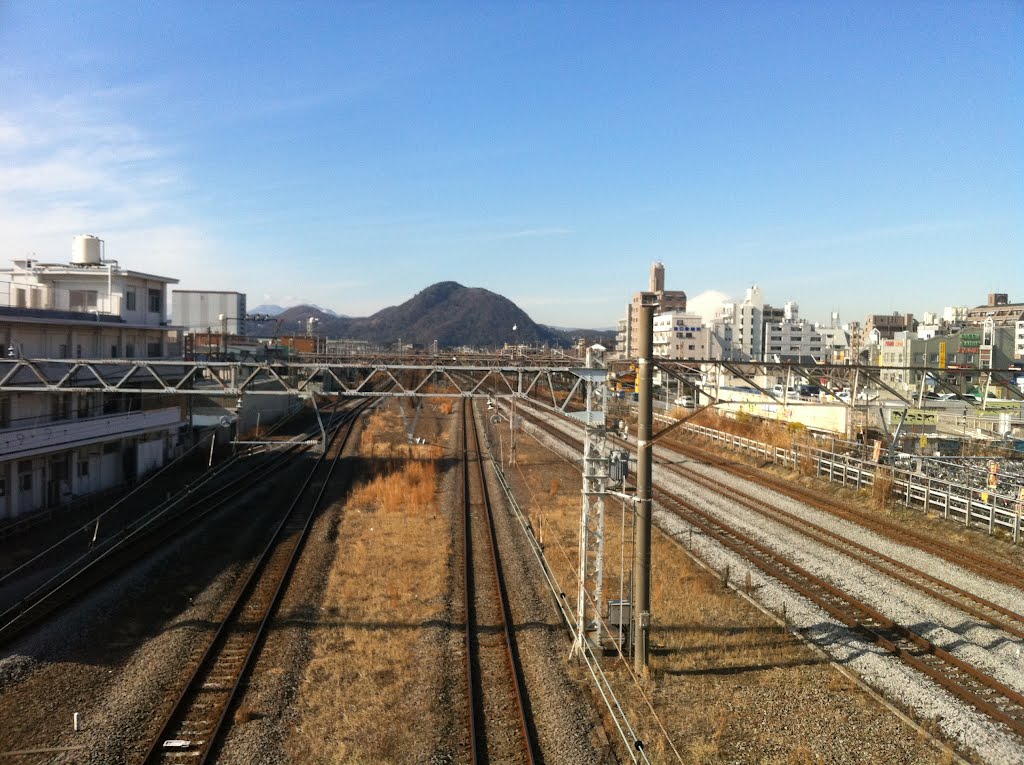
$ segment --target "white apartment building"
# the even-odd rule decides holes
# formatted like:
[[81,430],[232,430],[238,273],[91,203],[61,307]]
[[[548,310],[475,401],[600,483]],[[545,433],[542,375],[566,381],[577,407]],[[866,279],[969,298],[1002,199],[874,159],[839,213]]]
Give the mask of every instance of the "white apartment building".
[[615,357],[621,359],[625,359],[629,357],[630,340],[631,338],[630,326],[628,316],[617,320],[616,342],[615,351]]
[[763,346],[763,305],[761,289],[754,285],[746,290],[745,300],[741,303],[729,302],[723,304],[721,312],[713,321],[711,329],[716,343],[721,349],[721,358],[729,360],[760,360]]
[[168,284],[177,284],[177,279],[123,269],[116,261],[101,260],[100,239],[89,237],[75,237],[71,263],[55,264],[26,259],[12,261],[12,268],[0,269],[0,307],[4,308],[4,319],[18,318],[17,322],[6,321],[0,336],[11,355],[39,358],[157,358],[179,355],[177,327],[170,327],[166,317]]
[[844,363],[852,360],[851,352],[850,333],[841,327],[833,326],[831,327],[818,327],[816,331],[820,332],[823,357],[826,363]]
[[971,310],[971,306],[946,306],[943,312],[943,321],[947,324],[958,325],[962,325],[966,324],[968,316]]
[[712,337],[711,330],[703,325],[701,316],[694,314],[670,312],[655,314],[653,321],[653,349],[655,357],[677,360],[703,360],[712,358]]
[[[160,466],[181,450],[182,429],[186,422],[179,398],[162,395],[146,396],[98,393],[0,393],[0,520],[65,503],[78,496],[117,486]],[[167,287],[178,280],[129,270],[102,258],[101,241],[93,237],[75,237],[71,263],[55,264],[25,259],[13,261],[13,268],[0,269],[0,342],[7,351],[0,355],[0,366],[9,367],[19,358],[43,359],[104,358],[157,358],[179,355],[177,329],[166,321]]]
[[[813,357],[816,361],[828,360],[830,351],[822,331],[811,324],[798,318],[787,319],[783,321],[766,323],[764,331],[764,359],[773,361],[778,360],[798,360]],[[796,316],[795,310],[791,315]]]

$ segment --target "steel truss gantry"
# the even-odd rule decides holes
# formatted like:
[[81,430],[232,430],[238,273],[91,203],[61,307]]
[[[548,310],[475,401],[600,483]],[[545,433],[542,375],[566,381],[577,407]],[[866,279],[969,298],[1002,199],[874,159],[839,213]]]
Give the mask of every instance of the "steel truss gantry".
[[[865,388],[881,389],[906,406],[923,406],[927,383],[937,391],[963,396],[967,403],[983,408],[984,400],[976,400],[966,395],[969,386],[974,385],[984,390],[998,390],[1009,399],[1024,400],[1024,394],[1013,382],[1023,373],[1018,369],[991,369],[917,366],[903,367],[785,362],[730,361],[725,360],[678,361],[654,358],[655,365],[667,374],[700,391],[713,401],[720,400],[720,389],[732,381],[739,381],[775,401],[789,405],[811,405],[816,402],[787,400],[759,382],[768,379],[784,380],[786,388],[812,383],[833,396],[843,390],[852,392],[847,400],[836,398],[836,403],[856,406],[858,393]],[[914,394],[896,389],[891,376],[904,374],[916,380]],[[615,371],[631,366],[633,361],[615,361],[610,365]]]
[[566,365],[517,365],[373,364],[360,362],[283,363],[251,362],[196,362],[173,360],[0,359],[0,393],[46,393],[57,394],[85,392],[159,394],[238,397],[244,395],[292,395],[304,398],[315,396],[372,397],[494,397],[527,396],[563,410],[582,384],[573,367]]

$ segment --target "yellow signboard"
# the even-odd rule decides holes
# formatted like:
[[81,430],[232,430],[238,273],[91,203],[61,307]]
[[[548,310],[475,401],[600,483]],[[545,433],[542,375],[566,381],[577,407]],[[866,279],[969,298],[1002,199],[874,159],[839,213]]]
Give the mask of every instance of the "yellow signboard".
[[943,341],[939,343],[939,368],[946,368],[947,360],[947,343]]
[[[920,409],[908,409],[903,420],[903,424],[907,426],[930,425],[936,425],[938,422],[938,415],[935,411]],[[903,412],[898,410],[892,410],[890,417],[891,424],[895,425],[899,424]]]
[[986,400],[983,407],[988,411],[1020,411],[1022,406],[1021,402],[1009,401],[998,401]]

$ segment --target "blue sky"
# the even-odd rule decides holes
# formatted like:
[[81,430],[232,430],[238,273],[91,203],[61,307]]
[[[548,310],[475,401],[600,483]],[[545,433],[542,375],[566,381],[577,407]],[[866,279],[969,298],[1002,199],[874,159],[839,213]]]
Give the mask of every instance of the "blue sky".
[[992,290],[1024,302],[1024,2],[456,3],[62,2],[0,0],[0,255],[66,262],[76,233],[95,233],[122,266],[180,277],[182,289],[242,290],[251,304],[311,302],[351,315],[367,315],[444,279],[492,289],[516,301],[539,322],[567,326],[613,326],[632,292],[645,288],[651,261],[665,261],[668,287],[695,295],[714,289],[738,298],[754,282],[773,305],[795,298],[809,319],[861,319],[869,312],[942,310],[945,305],[982,303]]

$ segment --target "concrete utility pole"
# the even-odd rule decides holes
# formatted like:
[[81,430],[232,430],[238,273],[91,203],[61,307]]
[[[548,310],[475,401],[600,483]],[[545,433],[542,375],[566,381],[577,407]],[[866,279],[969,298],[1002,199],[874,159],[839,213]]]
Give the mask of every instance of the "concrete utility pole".
[[227,356],[228,341],[227,336],[227,329],[228,317],[222,313],[218,316],[221,326],[221,359],[226,360]]
[[516,432],[516,402],[515,398],[510,398],[510,412],[509,416],[510,430],[510,447],[509,466],[517,465]]
[[637,514],[633,579],[634,584],[633,605],[633,645],[634,669],[639,674],[647,667],[650,623],[650,593],[652,506],[652,473],[651,436],[653,415],[652,402],[653,315],[657,304],[657,295],[653,293],[642,293],[639,315],[639,338],[636,383],[638,395],[637,452]]

